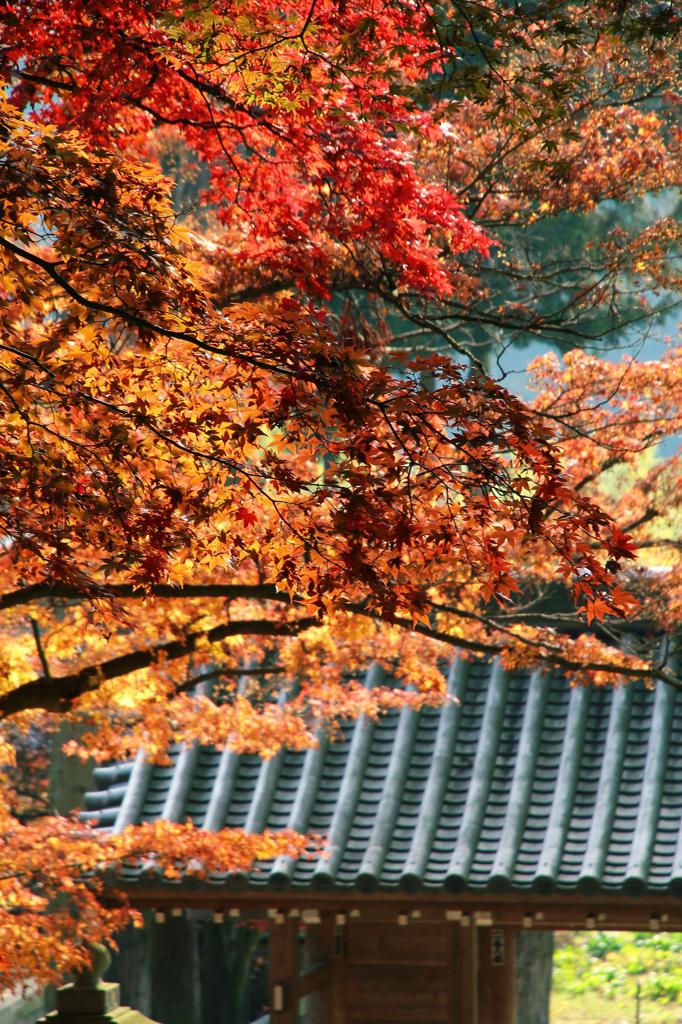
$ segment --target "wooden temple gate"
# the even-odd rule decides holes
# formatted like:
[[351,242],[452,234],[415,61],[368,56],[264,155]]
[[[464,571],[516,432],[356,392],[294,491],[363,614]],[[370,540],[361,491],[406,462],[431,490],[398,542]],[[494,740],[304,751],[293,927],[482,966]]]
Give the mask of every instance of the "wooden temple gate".
[[138,906],[174,911],[183,907],[269,922],[271,1024],[405,1024],[514,1024],[514,933],[521,928],[682,930],[682,692],[669,687],[571,688],[561,676],[507,670],[499,663],[453,662],[449,683],[452,700],[442,707],[388,714],[377,722],[359,721],[344,728],[344,742],[326,741],[307,751],[284,750],[270,760],[200,747],[172,749],[170,765],[150,765],[141,754],[134,763],[95,768],[96,790],[87,795],[85,817],[115,831],[139,821],[191,819],[205,829],[241,828],[248,832],[285,828],[326,836],[325,848],[299,860],[281,856],[244,876],[170,882],[133,872],[127,878],[130,896]]
[[281,894],[275,908],[264,894],[212,894],[203,887],[185,890],[182,886],[172,894],[152,888],[131,890],[132,898],[140,908],[155,907],[157,915],[168,921],[183,907],[210,913],[221,922],[227,918],[246,924],[267,925],[269,940],[269,1014],[253,1024],[514,1024],[517,1000],[515,961],[516,937],[521,930],[593,930],[682,931],[682,902],[679,898],[575,893],[548,897],[510,893],[477,897],[463,893],[457,900],[447,893],[411,894],[401,901],[382,894],[309,894],[300,902],[291,893]]

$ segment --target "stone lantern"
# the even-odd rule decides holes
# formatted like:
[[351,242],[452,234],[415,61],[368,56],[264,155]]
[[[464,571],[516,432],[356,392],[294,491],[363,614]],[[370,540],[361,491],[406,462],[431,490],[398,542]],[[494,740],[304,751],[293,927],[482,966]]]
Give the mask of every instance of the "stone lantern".
[[157,1024],[135,1009],[120,1005],[120,987],[118,983],[105,982],[101,980],[111,963],[111,957],[105,946],[94,943],[91,948],[93,953],[93,961],[91,967],[78,974],[73,983],[60,987],[56,994],[56,1009],[39,1020],[36,1024]]

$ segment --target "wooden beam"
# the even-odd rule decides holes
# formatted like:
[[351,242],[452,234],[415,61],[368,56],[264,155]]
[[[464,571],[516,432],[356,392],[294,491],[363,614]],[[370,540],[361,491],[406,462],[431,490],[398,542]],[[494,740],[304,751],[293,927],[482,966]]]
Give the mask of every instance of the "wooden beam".
[[448,922],[446,939],[448,990],[447,997],[447,1024],[479,1024],[478,1005],[478,929],[465,918],[465,923]]
[[298,933],[299,919],[295,917],[280,918],[279,914],[270,926],[269,939],[270,1003],[272,1024],[298,1024],[298,999],[297,986],[298,964]]
[[[443,892],[396,893],[320,892],[309,891],[277,893],[276,900],[282,911],[315,909],[320,913],[359,913],[362,920],[397,920],[398,914],[418,910],[423,921],[442,921],[447,912],[484,915],[494,926],[555,930],[583,930],[587,929],[649,931],[682,931],[682,898],[665,893],[639,896],[635,899],[624,894],[598,894],[588,897],[579,892],[554,894],[543,896],[535,893],[473,894],[463,893],[456,896]],[[159,886],[127,889],[132,905],[139,908],[150,907],[170,913],[171,908],[179,906],[214,910],[238,910],[245,919],[264,919],[273,902],[273,893],[212,889],[208,892]]]
[[515,1024],[516,1012],[515,943],[515,931],[508,928],[482,927],[477,929],[478,935],[478,978],[479,1024]]
[[299,998],[320,991],[326,991],[329,985],[330,977],[329,967],[326,963],[303,972],[299,977],[297,984],[297,991]]

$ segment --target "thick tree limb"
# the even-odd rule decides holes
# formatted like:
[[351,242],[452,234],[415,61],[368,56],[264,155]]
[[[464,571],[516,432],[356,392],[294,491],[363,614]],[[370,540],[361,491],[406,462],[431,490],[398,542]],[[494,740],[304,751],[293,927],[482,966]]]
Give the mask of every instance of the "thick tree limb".
[[[57,712],[67,710],[78,697],[98,687],[101,683],[153,665],[160,658],[169,661],[192,654],[199,641],[213,643],[233,635],[293,636],[318,623],[317,618],[307,617],[286,622],[263,620],[243,620],[221,624],[208,631],[190,634],[182,640],[175,640],[126,654],[61,677],[42,676],[0,697],[0,717],[6,717],[23,710],[40,709]],[[649,681],[664,681],[677,688],[682,688],[682,680],[662,664],[639,668],[631,665],[597,661],[585,663],[563,654],[560,648],[548,642],[516,635],[509,627],[514,621],[507,615],[504,622],[462,610],[451,609],[463,618],[482,622],[489,628],[506,634],[511,642],[524,644],[537,652],[538,660],[565,671],[591,670],[620,674],[627,679]],[[270,584],[191,584],[180,587],[158,584],[151,589],[152,596],[172,599],[217,597],[276,601],[291,605],[297,603]],[[85,599],[94,597],[128,599],[146,597],[149,593],[125,584],[118,584],[103,588],[99,596],[69,585],[36,584],[0,596],[0,610],[12,608],[46,598]],[[390,620],[393,624],[454,648],[492,657],[499,655],[504,649],[505,643],[456,637],[422,622],[414,623],[408,618],[396,617]],[[377,612],[361,602],[345,602],[342,606],[345,611],[373,619],[377,618]],[[187,686],[180,686],[178,693],[186,690]]]
[[167,599],[221,597],[231,600],[241,599],[268,600],[290,603],[290,599],[286,593],[278,591],[273,584],[242,585],[238,584],[191,584],[178,587],[166,584],[157,584],[147,590],[127,584],[107,584],[92,590],[65,584],[37,583],[0,595],[0,611],[27,605],[42,599],[90,600],[97,599],[141,599],[151,596]]
[[60,677],[41,677],[0,696],[0,717],[7,717],[24,710],[41,709],[52,711],[65,711],[80,696],[95,689],[105,681],[151,666],[161,657],[167,661],[174,660],[194,652],[199,642],[215,643],[232,636],[247,635],[290,636],[314,625],[317,620],[313,618],[305,618],[289,622],[276,622],[265,620],[244,620],[222,624],[210,630],[193,633],[180,640],[175,640],[143,650],[137,650]]
[[[39,709],[58,712],[67,710],[78,697],[97,688],[102,682],[151,666],[161,657],[167,661],[191,654],[199,641],[213,643],[231,636],[244,635],[291,636],[317,624],[317,619],[310,617],[283,623],[264,620],[244,620],[223,624],[208,631],[190,634],[183,640],[175,640],[144,650],[133,651],[93,666],[88,666],[74,673],[56,678],[41,677],[0,696],[0,717],[7,717],[24,710]],[[638,668],[624,664],[597,661],[587,664],[564,655],[550,644],[519,637],[508,631],[513,639],[536,649],[539,657],[549,667],[557,667],[568,671],[591,670],[620,674],[627,678],[648,681],[664,681],[677,688],[682,688],[682,681],[663,666]],[[500,643],[469,640],[453,636],[422,623],[413,624],[409,619],[395,618],[396,625],[452,647],[490,656],[500,655],[505,646]],[[373,618],[374,613],[361,605],[347,605],[347,611]]]

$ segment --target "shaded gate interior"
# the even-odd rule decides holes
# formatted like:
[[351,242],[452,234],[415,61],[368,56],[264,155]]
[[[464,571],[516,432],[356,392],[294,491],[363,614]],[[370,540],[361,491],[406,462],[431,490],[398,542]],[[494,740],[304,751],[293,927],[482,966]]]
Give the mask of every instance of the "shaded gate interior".
[[512,1024],[514,1017],[514,930],[506,928],[478,927],[472,921],[426,920],[408,913],[392,920],[342,914],[310,915],[302,947],[298,940],[299,919],[282,916],[271,925],[270,938],[271,1017],[273,1024],[299,1024],[302,1020],[314,1024],[402,1024]]

